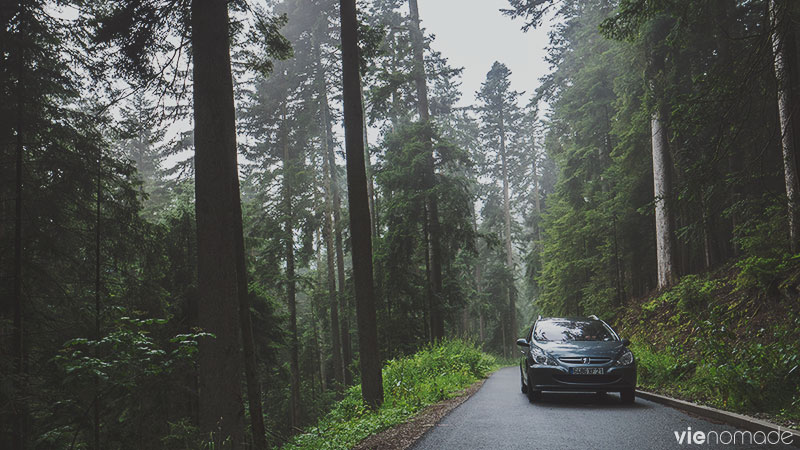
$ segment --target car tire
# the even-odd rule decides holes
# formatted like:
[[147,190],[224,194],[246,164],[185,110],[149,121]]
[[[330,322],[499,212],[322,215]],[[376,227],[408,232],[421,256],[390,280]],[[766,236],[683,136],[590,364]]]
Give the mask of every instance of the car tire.
[[[525,387],[527,396],[530,403],[534,403],[540,401],[542,396],[542,392],[537,390],[535,390],[529,385]],[[528,377],[529,382],[530,384],[531,377],[529,372]]]
[[628,389],[620,392],[620,397],[623,404],[633,404],[635,401],[635,390],[633,389]]
[[520,372],[521,390],[522,394],[526,394],[528,390],[527,386],[525,383],[524,378],[522,374],[522,369]]

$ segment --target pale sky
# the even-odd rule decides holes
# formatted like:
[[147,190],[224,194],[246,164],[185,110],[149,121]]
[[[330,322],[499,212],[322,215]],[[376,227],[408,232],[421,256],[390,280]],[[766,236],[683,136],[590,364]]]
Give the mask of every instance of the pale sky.
[[531,30],[526,33],[521,31],[522,21],[504,15],[498,10],[509,7],[507,0],[418,0],[422,27],[430,34],[434,34],[436,38],[432,44],[433,49],[441,52],[448,59],[452,67],[463,67],[461,106],[473,104],[475,92],[479,89],[494,61],[503,62],[512,72],[511,78],[513,90],[525,91],[524,102],[528,101],[539,83],[538,79],[549,72],[548,64],[544,59],[548,40],[547,33],[549,29],[546,23],[542,29]]
[[[427,34],[435,34],[432,47],[448,59],[451,67],[463,67],[460,106],[468,106],[474,104],[476,93],[495,60],[502,62],[511,70],[512,89],[525,92],[521,106],[527,103],[539,85],[539,79],[550,71],[545,57],[550,27],[547,23],[540,29],[533,29],[527,32],[521,32],[522,20],[511,18],[502,14],[499,9],[509,7],[507,0],[418,0],[421,24]],[[183,157],[173,155],[164,163],[170,166]],[[188,128],[186,120],[172,126],[175,130]],[[378,136],[377,130],[370,130],[369,140],[374,143]],[[337,126],[335,131],[341,140],[344,132]],[[242,143],[247,138],[240,136]]]

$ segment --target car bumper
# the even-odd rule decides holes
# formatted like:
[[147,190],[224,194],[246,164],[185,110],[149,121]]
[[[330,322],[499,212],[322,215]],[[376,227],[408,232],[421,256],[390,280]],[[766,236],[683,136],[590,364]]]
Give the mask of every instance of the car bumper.
[[569,368],[560,366],[535,365],[528,368],[528,385],[537,391],[589,391],[612,392],[634,389],[636,385],[636,366],[619,367],[615,366],[605,367],[604,375],[574,375],[569,373]]

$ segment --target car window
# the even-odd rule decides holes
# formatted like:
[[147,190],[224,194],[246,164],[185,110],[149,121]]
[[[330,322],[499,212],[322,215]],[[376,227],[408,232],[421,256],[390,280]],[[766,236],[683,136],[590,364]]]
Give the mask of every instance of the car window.
[[602,322],[594,320],[549,320],[538,322],[534,331],[534,339],[538,341],[612,341],[616,339],[611,332]]

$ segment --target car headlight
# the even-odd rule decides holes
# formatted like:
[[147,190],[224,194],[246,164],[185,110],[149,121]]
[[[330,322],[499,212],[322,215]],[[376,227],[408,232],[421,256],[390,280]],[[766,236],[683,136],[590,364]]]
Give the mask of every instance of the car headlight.
[[617,361],[617,365],[625,366],[629,365],[633,363],[634,359],[633,353],[629,349],[625,349],[625,350],[622,354],[618,359]]
[[533,359],[536,364],[549,365],[557,365],[557,363],[550,357],[540,348],[535,346],[531,346],[531,355]]

